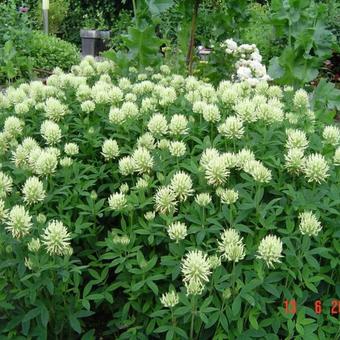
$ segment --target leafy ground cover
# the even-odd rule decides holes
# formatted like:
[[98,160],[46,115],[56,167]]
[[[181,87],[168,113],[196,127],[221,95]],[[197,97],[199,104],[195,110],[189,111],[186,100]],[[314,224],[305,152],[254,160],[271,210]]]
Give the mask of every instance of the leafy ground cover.
[[[110,61],[99,62],[86,58],[68,74],[57,68],[44,85],[37,81],[10,88],[0,98],[1,115],[0,230],[0,335],[9,339],[95,339],[100,337],[126,339],[168,338],[263,339],[326,339],[339,337],[338,309],[330,309],[340,298],[339,274],[340,140],[339,128],[316,117],[311,105],[324,105],[311,102],[307,92],[260,81],[252,85],[247,81],[222,81],[216,87],[194,77],[174,74],[166,64],[157,69],[147,68],[142,72],[131,66],[123,77],[119,67]],[[289,312],[293,300],[296,300],[296,314]],[[289,310],[284,309],[284,300],[290,301]]]

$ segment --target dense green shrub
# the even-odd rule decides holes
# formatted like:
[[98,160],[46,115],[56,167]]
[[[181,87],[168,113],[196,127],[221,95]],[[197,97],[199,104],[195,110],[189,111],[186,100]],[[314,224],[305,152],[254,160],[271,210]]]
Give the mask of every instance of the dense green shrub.
[[31,61],[28,52],[31,44],[32,36],[32,32],[30,26],[30,22],[26,13],[20,13],[17,8],[14,1],[10,1],[0,4],[0,83],[9,82],[13,81],[18,78],[26,78],[30,76],[32,71]]
[[78,64],[80,60],[80,54],[77,47],[70,43],[51,35],[46,35],[42,32],[34,31],[33,36],[31,47],[31,55],[34,68],[43,70],[52,71],[55,67],[59,67],[63,70],[69,71],[73,65]]
[[274,28],[270,22],[270,10],[269,6],[263,5],[256,3],[251,3],[248,8],[249,14],[249,18],[247,22],[243,29],[241,28],[240,38],[244,43],[255,44],[260,51],[264,59],[266,65],[272,57],[280,54],[280,48],[283,48],[275,40]]
[[[118,339],[178,338],[223,339],[338,339],[340,325],[338,315],[329,309],[340,298],[339,281],[340,129],[320,122],[311,110],[307,93],[303,90],[294,91],[291,87],[282,88],[262,82],[253,87],[246,83],[221,82],[217,88],[195,78],[172,74],[166,65],[155,71],[149,68],[140,74],[132,67],[126,78],[121,76],[114,64],[87,58],[68,75],[59,71],[47,79],[47,87],[38,82],[23,85],[0,96],[1,124],[0,227],[0,335],[7,339],[76,339],[79,332],[86,339],[111,338]],[[284,301],[296,300],[296,317],[285,310]],[[315,310],[314,303],[321,300],[322,310]]]

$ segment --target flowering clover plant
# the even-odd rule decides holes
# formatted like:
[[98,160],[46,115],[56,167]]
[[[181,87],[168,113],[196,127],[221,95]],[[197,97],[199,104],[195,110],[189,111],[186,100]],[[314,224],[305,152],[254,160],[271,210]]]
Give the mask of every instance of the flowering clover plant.
[[[337,336],[340,322],[325,309],[317,315],[310,306],[314,300],[321,300],[326,304],[339,297],[340,148],[340,131],[338,127],[318,122],[309,106],[308,94],[304,91],[270,85],[265,81],[221,81],[217,87],[195,78],[172,74],[168,66],[161,66],[159,71],[148,67],[142,74],[130,67],[128,77],[121,77],[112,61],[98,62],[88,56],[68,74],[56,69],[45,85],[37,81],[11,89],[0,95],[0,146],[1,158],[0,181],[0,335],[7,338],[76,339],[79,332],[83,339],[109,338],[130,339],[165,338],[235,339],[239,337],[269,339],[295,338],[324,339]],[[285,299],[296,299],[299,306],[297,318],[286,314],[282,304]]]

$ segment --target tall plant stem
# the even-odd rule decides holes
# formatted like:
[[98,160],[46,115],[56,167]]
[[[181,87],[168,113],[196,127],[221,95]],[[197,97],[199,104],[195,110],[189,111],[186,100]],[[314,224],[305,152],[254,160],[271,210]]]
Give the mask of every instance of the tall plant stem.
[[137,27],[137,13],[136,4],[136,0],[132,0],[133,10],[135,21]]
[[192,18],[191,27],[190,39],[189,43],[189,47],[187,57],[187,62],[189,75],[192,75],[193,56],[194,46],[195,37],[196,27],[196,23],[198,12],[199,4],[199,0],[195,0]]
[[196,310],[196,306],[195,302],[196,302],[195,300],[196,296],[194,295],[192,299],[192,310],[191,314],[192,313],[191,319],[190,336],[190,340],[193,340],[194,332],[194,323]]

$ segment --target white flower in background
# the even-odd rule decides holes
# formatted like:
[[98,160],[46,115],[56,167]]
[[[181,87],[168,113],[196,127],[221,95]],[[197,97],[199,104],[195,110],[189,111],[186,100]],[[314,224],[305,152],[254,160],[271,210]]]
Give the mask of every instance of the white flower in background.
[[144,218],[148,221],[150,221],[154,220],[155,216],[155,212],[153,211],[149,211],[144,214]]
[[65,157],[61,158],[59,162],[62,167],[70,167],[73,163],[73,159],[69,157]]
[[282,244],[281,240],[277,236],[271,235],[269,235],[264,238],[261,241],[257,251],[258,253],[256,257],[265,261],[266,265],[273,268],[275,263],[281,263],[281,262],[280,258],[283,257],[282,252],[283,245]]
[[135,169],[135,163],[134,159],[130,156],[128,156],[121,158],[119,161],[119,171],[122,175],[127,176],[134,173]]
[[205,104],[203,108],[203,118],[208,122],[215,123],[219,121],[220,121],[221,117],[219,109],[217,105],[213,104]]
[[334,126],[326,126],[323,131],[323,133],[322,135],[325,143],[333,146],[337,146],[340,142],[340,130],[338,127]]
[[123,183],[123,185],[122,183],[119,189],[120,193],[127,194],[129,190],[129,185],[127,183]]
[[229,54],[234,53],[237,49],[238,46],[236,42],[232,39],[226,39],[222,44],[223,47],[226,47],[226,53]]
[[294,107],[297,109],[307,109],[309,106],[309,102],[308,95],[306,91],[302,89],[300,89],[295,92],[293,100]]
[[250,160],[252,161],[247,161],[244,165],[243,170],[248,173],[253,177],[255,181],[262,183],[268,183],[270,182],[272,178],[271,171],[265,167],[262,163],[256,160]]
[[5,119],[3,132],[10,138],[8,139],[13,139],[21,135],[23,130],[24,124],[24,122],[18,118],[13,116],[10,116]]
[[228,168],[230,169],[235,168],[238,166],[238,159],[236,154],[231,152],[225,152],[221,154],[221,158],[227,167]]
[[302,171],[305,159],[304,157],[304,153],[303,149],[297,148],[293,148],[288,150],[287,154],[285,156],[285,168],[287,168],[288,172],[290,172],[296,174],[300,173]]
[[5,208],[5,203],[3,199],[0,199],[0,222],[3,222],[7,217],[8,213],[8,209]]
[[118,144],[116,140],[108,139],[106,140],[105,140],[102,146],[102,151],[101,153],[104,157],[106,161],[108,161],[117,157],[118,157],[119,153],[119,148]]
[[135,94],[131,93],[127,93],[125,96],[125,98],[124,98],[126,102],[136,102],[137,100],[137,96]]
[[58,159],[55,153],[48,152],[47,150],[43,150],[45,151],[41,151],[36,161],[35,168],[35,170],[36,174],[46,176],[53,174],[56,170],[58,163]]
[[299,214],[300,223],[299,225],[299,229],[301,233],[301,234],[311,236],[317,236],[318,234],[322,229],[321,223],[313,213],[309,211],[305,211],[305,212]]
[[[83,102],[81,105],[84,103],[90,102],[94,104],[95,106],[94,102],[89,100],[91,97],[91,88],[86,84],[82,84],[77,88],[76,93],[76,97],[79,102]],[[85,107],[87,107],[87,104],[85,104]],[[82,110],[85,111],[86,113],[86,110]],[[92,106],[92,104],[89,105]]]
[[234,116],[231,116],[226,119],[224,123],[220,124],[217,129],[219,133],[227,138],[232,140],[235,139],[240,139],[243,137],[244,133],[244,129],[242,120],[238,117]]
[[44,109],[45,111],[45,115],[47,118],[56,122],[60,121],[67,113],[68,110],[66,106],[59,101],[58,99],[51,97],[46,100]]
[[216,255],[213,255],[208,257],[209,267],[213,270],[220,266],[221,264],[221,259],[220,257]]
[[94,102],[90,100],[87,100],[81,103],[81,110],[86,113],[89,113],[94,111],[95,109],[95,104]]
[[214,158],[209,161],[205,168],[205,177],[207,180],[208,184],[216,186],[220,185],[226,182],[230,172],[226,165],[221,156],[219,156]]
[[195,196],[195,201],[199,206],[204,207],[205,207],[211,203],[212,201],[211,195],[208,193],[200,193]]
[[329,167],[326,160],[323,155],[315,153],[310,155],[305,158],[305,160],[303,168],[303,172],[309,183],[310,182],[315,182],[320,183],[326,180],[329,175]]
[[124,102],[121,107],[120,110],[123,115],[128,118],[133,118],[138,117],[139,113],[138,107],[135,103],[129,102]]
[[167,121],[164,115],[160,114],[156,114],[152,116],[147,125],[149,131],[156,137],[158,137],[167,134],[168,130],[168,126]]
[[34,253],[38,252],[41,246],[40,239],[36,238],[32,238],[30,242],[27,244],[28,248],[29,251]]
[[46,249],[48,254],[52,256],[55,255],[70,255],[71,249],[70,243],[71,237],[67,229],[61,221],[53,220],[49,222],[47,227],[46,227],[42,236],[42,242]]
[[222,252],[222,258],[228,261],[238,262],[245,257],[245,252],[244,248],[243,239],[240,235],[238,231],[234,229],[225,229],[221,235],[221,241],[218,241],[218,249],[221,254]]
[[14,238],[20,238],[26,235],[30,232],[32,225],[31,221],[31,217],[27,211],[26,211],[24,206],[19,205],[15,205],[10,211],[7,217],[5,229],[10,232]]
[[121,193],[112,193],[108,199],[108,203],[111,210],[116,211],[120,211],[124,209],[127,205],[127,199],[125,194]]
[[160,72],[164,74],[169,75],[171,72],[170,68],[168,67],[170,66],[165,65],[161,65],[160,68]]
[[333,158],[333,162],[335,166],[340,166],[340,147],[338,147],[335,152]]
[[201,156],[200,160],[200,164],[205,170],[210,161],[216,158],[220,157],[219,151],[213,148],[208,148],[206,149],[205,149]]
[[221,200],[222,203],[227,204],[232,204],[236,202],[238,200],[239,196],[238,192],[232,189],[224,189],[221,194],[220,196]]
[[146,132],[138,138],[137,142],[137,146],[139,147],[143,147],[150,150],[154,149],[156,147],[155,143],[155,139],[151,133],[150,132]]
[[48,145],[54,145],[58,143],[60,141],[61,137],[61,131],[59,125],[54,122],[50,120],[45,120],[41,125],[40,131],[42,136]]
[[34,204],[44,200],[46,193],[43,187],[43,183],[37,177],[33,176],[29,178],[28,178],[25,183],[22,190],[23,196],[24,201],[28,204]]
[[137,182],[136,183],[136,189],[141,190],[147,189],[149,187],[149,183],[147,179],[145,178],[138,178]]
[[155,210],[160,213],[164,214],[177,211],[176,210],[176,203],[177,205],[176,195],[173,191],[169,186],[159,188],[158,189],[155,195]]
[[14,109],[16,114],[19,115],[24,115],[29,112],[30,108],[29,104],[27,103],[27,99],[25,102],[19,103],[15,105]]
[[69,156],[73,156],[78,154],[79,152],[79,148],[77,144],[75,143],[68,143],[64,145],[64,149],[65,153]]
[[191,177],[187,174],[181,171],[178,171],[172,178],[170,183],[170,187],[172,191],[176,194],[176,196],[179,200],[181,202],[185,201],[188,197],[192,195],[194,190],[192,189],[193,185]]
[[152,156],[149,151],[149,150],[143,147],[140,147],[134,151],[132,155],[132,158],[134,162],[134,168],[139,174],[146,173],[147,173],[151,171],[154,165],[154,161]]
[[255,122],[257,119],[256,105],[254,101],[253,101],[248,98],[246,98],[239,101],[234,105],[234,109],[237,117],[244,122],[248,123]]
[[178,141],[171,141],[168,146],[169,150],[171,155],[175,157],[181,157],[185,155],[186,151],[186,146],[184,142]]
[[109,121],[114,124],[121,125],[124,123],[127,117],[126,117],[125,113],[118,108],[114,107],[111,107],[109,114]]
[[162,294],[160,300],[163,306],[168,308],[172,308],[178,304],[179,302],[179,295],[174,291],[169,291],[169,292]]
[[187,289],[188,294],[198,295],[202,293],[204,288],[206,284],[209,280],[209,276],[211,273],[210,269],[210,265],[206,254],[199,250],[192,250],[187,253],[181,262],[181,269],[183,277],[183,281]]
[[290,149],[295,148],[297,148],[305,150],[308,146],[308,141],[305,132],[295,129],[287,129],[286,132],[287,135],[286,148]]
[[169,149],[171,141],[170,143],[170,140],[164,138],[160,140],[159,140],[157,144],[157,148],[162,149],[160,150],[165,150]]
[[131,81],[127,78],[123,77],[119,79],[118,84],[119,88],[122,90],[129,90],[131,86]]
[[245,148],[245,149],[240,150],[237,154],[236,157],[238,161],[237,163],[237,167],[240,169],[243,169],[245,165],[246,164],[250,161],[251,161],[255,160],[255,156],[253,152],[250,150]]
[[171,240],[175,240],[177,244],[179,241],[185,239],[185,238],[187,235],[187,226],[183,223],[179,222],[175,222],[168,226],[167,231],[169,236]]
[[183,115],[176,114],[172,116],[169,126],[170,134],[173,135],[177,136],[180,135],[186,135],[188,132],[188,122],[187,118]]
[[0,198],[2,197],[6,197],[12,190],[13,182],[12,178],[4,173],[5,172],[0,171]]

